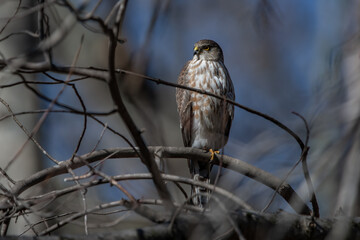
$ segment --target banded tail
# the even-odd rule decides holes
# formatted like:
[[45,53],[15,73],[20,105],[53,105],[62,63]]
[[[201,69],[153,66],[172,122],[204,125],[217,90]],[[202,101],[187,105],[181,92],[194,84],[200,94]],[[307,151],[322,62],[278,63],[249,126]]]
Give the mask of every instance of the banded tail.
[[[210,177],[211,165],[210,163],[202,162],[198,162],[200,161],[190,159],[189,162],[190,171],[194,180],[197,181],[208,183],[210,183]],[[191,191],[191,195],[195,197],[192,198],[192,202],[194,206],[202,207],[202,208],[208,203],[209,199],[209,195],[212,191],[202,187],[196,186],[192,186]]]

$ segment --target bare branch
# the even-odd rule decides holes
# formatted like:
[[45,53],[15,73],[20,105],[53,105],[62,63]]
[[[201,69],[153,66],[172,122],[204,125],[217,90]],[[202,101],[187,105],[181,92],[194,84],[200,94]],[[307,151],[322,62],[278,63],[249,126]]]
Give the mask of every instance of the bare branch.
[[[133,148],[116,148],[114,149],[106,149],[93,152],[79,157],[75,157],[72,161],[68,160],[60,163],[59,165],[45,169],[21,181],[17,182],[12,189],[12,193],[16,196],[20,195],[24,191],[34,185],[47,179],[67,172],[67,165],[73,169],[78,168],[85,165],[84,161],[90,163],[103,159],[109,156],[112,158],[131,158],[138,157],[138,153]],[[282,180],[265,171],[255,167],[240,160],[222,154],[221,159],[224,168],[229,168],[255,180],[277,191],[294,209],[296,211],[302,214],[310,215],[311,211],[291,187],[289,184],[281,182]],[[203,150],[192,148],[164,147],[148,147],[149,151],[153,156],[160,148],[162,149],[162,157],[167,158],[183,158],[183,160],[189,158],[196,158],[200,161],[208,161],[211,154]],[[217,154],[213,164],[219,164],[220,161]],[[1,209],[7,206],[0,207],[0,208]]]
[[115,51],[117,44],[117,37],[119,33],[122,21],[123,16],[123,12],[125,11],[127,0],[125,0],[121,6],[119,6],[118,14],[116,18],[116,26],[114,31],[108,31],[106,32],[109,38],[108,61],[109,68],[108,75],[108,83],[110,92],[113,100],[118,109],[117,108],[118,112],[131,134],[133,139],[139,148],[140,156],[141,160],[147,167],[153,176],[154,183],[161,198],[165,200],[168,203],[169,207],[172,207],[172,202],[171,197],[165,184],[160,176],[160,172],[155,161],[154,157],[150,153],[141,135],[141,133],[138,129],[124,104],[121,96],[119,90],[115,72]]
[[[155,78],[129,71],[120,69],[116,69],[115,72],[123,74],[129,74],[133,76],[148,80],[162,85],[179,88],[187,90],[196,92],[202,94],[211,96],[215,98],[220,99],[229,103],[248,112],[259,116],[273,123],[285,131],[294,138],[302,150],[303,150],[305,146],[303,142],[299,136],[289,128],[282,123],[276,119],[268,115],[255,110],[238,103],[230,99],[225,98],[209,92],[195,88],[184,86],[174,83]],[[20,71],[32,70],[33,71],[49,71],[49,70],[61,73],[66,73],[71,70],[76,75],[86,76],[104,80],[108,79],[105,69],[95,68],[82,68],[77,67],[73,69],[71,67],[57,66],[48,66],[44,65],[34,66],[28,66],[25,64],[23,69],[20,69]],[[4,61],[0,60],[0,67],[5,64]]]

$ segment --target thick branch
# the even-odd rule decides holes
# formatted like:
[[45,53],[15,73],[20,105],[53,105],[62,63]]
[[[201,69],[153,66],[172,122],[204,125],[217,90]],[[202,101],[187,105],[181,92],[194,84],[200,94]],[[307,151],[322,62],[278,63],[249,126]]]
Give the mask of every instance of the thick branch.
[[162,199],[166,201],[169,206],[172,206],[172,202],[170,194],[164,182],[161,178],[160,173],[153,156],[149,151],[141,135],[141,133],[138,129],[126,108],[121,96],[119,90],[115,73],[115,50],[117,42],[115,37],[111,31],[109,34],[110,43],[109,50],[109,77],[108,82],[109,88],[113,101],[117,105],[117,110],[119,114],[123,120],[137,146],[139,147],[140,157],[143,163],[147,166],[148,170],[152,173],[154,183],[159,194]]

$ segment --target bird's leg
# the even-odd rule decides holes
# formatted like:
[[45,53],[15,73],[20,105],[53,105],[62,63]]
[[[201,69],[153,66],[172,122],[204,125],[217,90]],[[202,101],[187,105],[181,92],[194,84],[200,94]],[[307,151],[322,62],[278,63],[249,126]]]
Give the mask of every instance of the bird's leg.
[[[192,199],[194,205],[197,206],[202,207],[201,202],[200,187],[196,187],[192,189],[192,194],[193,194],[197,195]],[[193,178],[195,181],[199,181],[199,176],[200,178],[199,174],[195,174],[193,177]]]
[[214,159],[215,153],[218,154],[221,152],[219,151],[214,151],[213,149],[209,149],[209,151],[211,154],[210,162],[211,161],[215,160]]
[[[196,186],[193,190],[192,194],[196,195],[192,200],[194,205],[200,207],[200,208],[204,208],[206,204],[207,204],[209,200],[209,196],[208,195],[212,192],[206,188],[198,186]],[[210,179],[208,178],[203,178],[205,177],[198,175],[200,174],[195,174],[193,178],[196,181],[202,182],[210,184]]]

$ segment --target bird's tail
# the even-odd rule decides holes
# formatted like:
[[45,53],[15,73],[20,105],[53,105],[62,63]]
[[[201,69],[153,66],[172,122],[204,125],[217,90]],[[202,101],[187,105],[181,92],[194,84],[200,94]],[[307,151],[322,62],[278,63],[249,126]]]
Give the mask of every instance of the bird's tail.
[[[190,169],[192,176],[195,181],[205,182],[206,183],[210,183],[210,167],[211,169],[210,163],[195,161],[197,160],[190,160]],[[191,195],[193,196],[192,201],[193,205],[201,207],[204,207],[208,202],[211,191],[206,188],[197,186],[192,186],[191,191]]]

